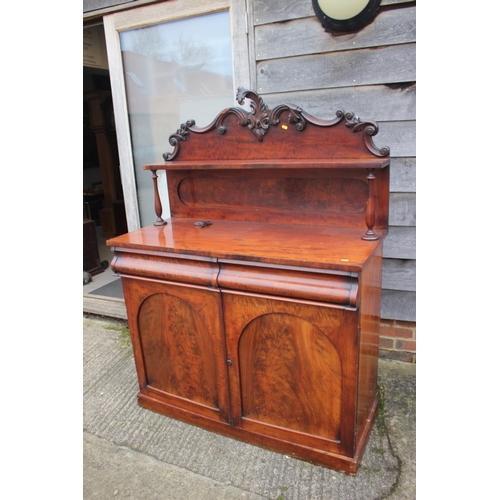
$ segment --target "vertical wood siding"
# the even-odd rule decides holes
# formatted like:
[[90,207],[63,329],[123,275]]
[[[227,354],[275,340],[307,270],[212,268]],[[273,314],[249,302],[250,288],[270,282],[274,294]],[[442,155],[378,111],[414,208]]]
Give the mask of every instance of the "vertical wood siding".
[[250,53],[255,55],[250,69],[255,87],[270,107],[284,102],[297,105],[319,118],[330,118],[339,109],[353,112],[362,119],[378,121],[380,128],[379,134],[373,139],[377,145],[391,147],[391,162],[389,234],[384,247],[382,318],[415,322],[416,310],[416,69],[416,3],[404,0],[383,0],[380,11],[372,23],[355,33],[335,35],[326,32],[314,15],[311,0],[254,0],[249,3],[252,25],[249,30]]

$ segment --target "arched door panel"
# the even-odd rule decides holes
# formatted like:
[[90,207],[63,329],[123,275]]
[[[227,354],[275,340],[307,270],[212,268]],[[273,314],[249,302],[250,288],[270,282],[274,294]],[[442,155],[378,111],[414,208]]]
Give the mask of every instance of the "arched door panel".
[[133,293],[129,293],[131,304],[128,310],[136,312],[133,316],[129,314],[129,323],[141,389],[139,398],[150,397],[175,407],[181,407],[194,414],[199,414],[227,422],[229,418],[229,402],[225,347],[221,314],[220,293],[196,286],[136,280],[121,278],[125,293],[133,286]]
[[[357,311],[303,302],[287,301],[254,295],[236,294],[222,291],[227,348],[230,365],[229,372],[232,420],[234,424],[255,434],[296,442],[337,453],[350,453],[354,448],[354,429],[357,343]],[[346,334],[351,329],[354,335]]]
[[339,440],[340,420],[342,368],[338,354],[334,346],[324,333],[308,321],[295,315],[279,313],[269,313],[252,320],[243,331],[240,338],[238,355],[239,361],[243,417],[335,440]]
[[198,402],[214,408],[218,408],[214,351],[211,338],[200,316],[188,302],[168,293],[156,293],[146,298],[140,308],[138,317],[139,329],[148,385],[164,392]]

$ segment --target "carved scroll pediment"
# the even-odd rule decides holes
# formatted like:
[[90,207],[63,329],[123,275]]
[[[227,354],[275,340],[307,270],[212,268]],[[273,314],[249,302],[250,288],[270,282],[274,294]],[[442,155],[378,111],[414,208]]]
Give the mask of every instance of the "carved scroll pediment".
[[377,123],[372,121],[361,121],[359,117],[355,116],[352,112],[345,113],[346,125],[348,128],[352,128],[353,132],[362,132],[364,136],[364,141],[367,148],[376,156],[384,157],[389,155],[390,151],[389,147],[376,148],[371,138],[378,133],[379,127]]
[[225,120],[229,115],[235,115],[240,126],[245,127],[254,135],[259,143],[263,141],[271,126],[276,126],[282,122],[281,115],[287,113],[286,120],[289,125],[294,126],[297,131],[304,131],[309,123],[322,127],[330,127],[336,125],[345,120],[345,125],[354,132],[362,132],[366,147],[374,155],[381,157],[389,156],[389,147],[379,148],[372,142],[372,137],[378,133],[378,125],[372,121],[363,122],[351,112],[345,113],[341,110],[337,111],[334,119],[330,120],[319,119],[310,115],[297,106],[288,104],[282,104],[270,109],[256,92],[238,87],[236,98],[240,106],[244,104],[245,99],[249,100],[251,110],[247,111],[243,108],[232,107],[224,110],[206,127],[197,127],[194,120],[189,120],[185,123],[180,125],[179,129],[169,137],[169,142],[174,148],[173,152],[163,153],[164,161],[172,161],[179,155],[181,142],[186,140],[191,133],[201,134],[209,132],[215,129],[221,135],[226,133]]

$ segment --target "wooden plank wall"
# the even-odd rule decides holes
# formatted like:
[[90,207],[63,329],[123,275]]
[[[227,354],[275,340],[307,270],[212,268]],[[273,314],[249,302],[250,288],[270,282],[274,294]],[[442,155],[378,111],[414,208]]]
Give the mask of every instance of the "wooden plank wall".
[[116,7],[120,10],[127,8],[149,4],[157,2],[161,0],[83,0],[83,14],[90,12],[100,10],[104,10]]
[[300,106],[309,113],[320,118],[331,118],[337,110],[352,111],[362,119],[377,121],[381,129],[374,140],[377,145],[391,147],[391,166],[389,232],[384,249],[382,318],[409,321],[416,321],[416,63],[416,2],[401,0],[383,0],[379,13],[371,24],[354,33],[334,36],[326,32],[314,15],[311,0],[250,0],[249,14],[253,24],[249,30],[250,52],[253,56],[251,64],[252,84],[270,107],[286,102]]
[[126,2],[122,0],[83,0],[83,12],[90,12],[96,10],[103,9],[127,3],[130,3],[135,0],[130,0]]

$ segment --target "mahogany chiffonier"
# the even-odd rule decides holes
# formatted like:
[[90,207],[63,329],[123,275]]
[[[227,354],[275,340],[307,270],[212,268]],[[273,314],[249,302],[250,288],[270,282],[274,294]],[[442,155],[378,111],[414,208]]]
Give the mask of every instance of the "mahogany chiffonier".
[[[114,252],[111,268],[121,277],[140,390],[137,401],[142,407],[242,441],[355,475],[375,417],[382,271],[382,247],[388,224],[389,172],[389,149],[375,147],[372,138],[379,131],[376,123],[362,121],[351,113],[337,112],[333,120],[317,119],[295,106],[284,104],[270,109],[257,93],[238,88],[237,99],[242,106],[248,98],[250,111],[242,107],[224,109],[206,128],[189,121],[168,139],[174,150],[164,155],[164,162],[143,167],[153,175],[157,221],[152,225],[109,240]],[[163,221],[156,171],[165,169],[172,217]]]

